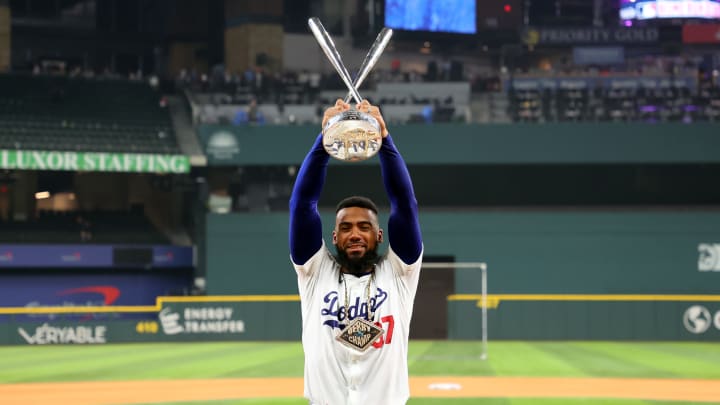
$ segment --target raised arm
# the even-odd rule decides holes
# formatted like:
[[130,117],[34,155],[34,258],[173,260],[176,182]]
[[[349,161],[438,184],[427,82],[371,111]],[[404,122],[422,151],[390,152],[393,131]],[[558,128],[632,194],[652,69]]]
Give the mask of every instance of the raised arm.
[[391,210],[388,222],[388,237],[390,245],[395,253],[407,264],[415,263],[419,259],[423,249],[421,233],[418,216],[418,206],[409,172],[403,159],[390,136],[379,108],[370,104],[366,99],[357,105],[357,109],[373,116],[378,120],[383,140],[379,155],[384,185],[390,202]]
[[322,227],[321,220],[317,205],[325,180],[329,156],[322,146],[322,135],[319,135],[310,151],[306,156],[298,172],[289,203],[289,243],[291,259],[296,264],[304,264],[322,247]]
[[418,206],[409,172],[391,137],[387,135],[383,140],[379,155],[383,180],[390,203],[391,210],[388,222],[388,237],[390,245],[395,253],[407,264],[415,263],[422,252],[422,239],[418,216]]

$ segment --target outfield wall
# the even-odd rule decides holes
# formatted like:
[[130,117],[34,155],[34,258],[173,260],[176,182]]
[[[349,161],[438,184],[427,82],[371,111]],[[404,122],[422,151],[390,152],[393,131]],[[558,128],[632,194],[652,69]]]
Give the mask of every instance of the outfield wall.
[[[0,344],[35,345],[58,344],[95,344],[137,342],[248,341],[299,341],[302,330],[299,299],[296,295],[274,296],[160,297],[155,306],[75,308],[0,308]],[[720,297],[715,295],[514,295],[492,294],[488,296],[488,340],[574,340],[717,341],[720,337]],[[454,295],[449,297],[449,339],[469,340],[481,339],[481,297],[469,295]],[[135,319],[129,319],[128,314],[136,315]],[[704,316],[710,323],[701,323]],[[701,307],[710,313],[703,315]]]
[[[720,295],[716,294],[720,273],[720,213],[711,211],[537,212],[421,212],[426,257],[451,257],[460,262],[484,262],[488,264],[489,298],[487,305],[489,339],[720,340]],[[109,306],[78,308],[0,308],[0,342],[15,344],[66,343],[99,343],[121,341],[266,340],[299,340],[301,327],[296,280],[287,251],[287,213],[247,214],[208,215],[207,277],[209,297],[167,297],[150,306]],[[449,339],[477,339],[481,337],[480,272],[468,269],[455,271],[454,292],[448,298],[447,309]],[[325,235],[330,235],[333,213],[323,213]],[[417,314],[416,322],[437,319],[431,314]],[[381,220],[384,224],[388,213],[381,212]]]
[[159,297],[155,305],[139,306],[61,307],[0,308],[0,344],[94,344],[155,341],[162,342],[217,341],[251,340],[256,341],[276,340],[281,341],[299,340],[301,328],[298,296],[283,296],[181,297]]
[[[490,304],[488,310],[488,335],[491,340],[519,339],[526,340],[603,340],[674,341],[679,340],[702,341],[720,341],[720,295],[638,295],[620,294],[574,295],[568,294],[546,295],[490,295]],[[449,308],[450,339],[480,339],[482,335],[481,320],[481,296],[461,296],[451,297]]]
[[[716,294],[720,276],[720,252],[715,244],[720,244],[720,211],[633,211],[599,212],[542,211],[512,212],[420,212],[426,256],[454,257],[455,261],[488,262],[490,292],[496,294]],[[287,233],[287,213],[239,213],[226,215],[208,214],[207,253],[208,293],[214,295],[256,294],[297,294],[296,278],[289,260]],[[480,294],[479,272],[469,270],[456,272],[455,292],[459,294]],[[333,214],[325,211],[323,218],[324,235],[330,235],[334,224]],[[380,212],[381,223],[387,220],[387,212]]]
[[[542,339],[699,340],[720,338],[720,305],[717,287],[720,277],[720,213],[711,211],[622,211],[604,212],[535,211],[531,212],[421,212],[426,257],[454,257],[457,262],[486,262],[488,266],[489,292],[500,299],[488,310],[490,338],[509,339]],[[286,213],[258,214],[209,215],[208,220],[208,286],[210,294],[296,294],[296,280],[287,255]],[[455,274],[455,295],[448,304],[448,337],[460,339],[472,339],[481,337],[479,297],[481,285],[479,271],[458,269]],[[330,235],[333,224],[333,213],[323,213],[325,235]],[[385,221],[388,213],[381,213],[381,221]],[[277,247],[283,253],[273,253]]]

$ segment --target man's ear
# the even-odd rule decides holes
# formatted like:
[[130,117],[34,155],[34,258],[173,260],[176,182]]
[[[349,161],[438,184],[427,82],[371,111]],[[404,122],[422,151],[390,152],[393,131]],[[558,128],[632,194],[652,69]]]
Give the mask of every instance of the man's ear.
[[383,230],[379,228],[377,238],[377,243],[382,243],[383,241]]
[[332,235],[332,241],[333,245],[336,245],[337,243],[337,234],[335,230],[333,230]]

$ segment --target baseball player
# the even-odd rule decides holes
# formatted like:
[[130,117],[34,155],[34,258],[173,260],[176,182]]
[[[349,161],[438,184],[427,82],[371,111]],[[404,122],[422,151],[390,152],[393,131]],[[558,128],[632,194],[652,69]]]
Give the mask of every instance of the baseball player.
[[[364,101],[355,107],[376,117],[381,126],[383,141],[378,153],[383,180],[391,207],[386,233],[379,227],[377,206],[366,197],[349,197],[338,203],[332,239],[334,255],[325,244],[317,205],[325,179],[329,156],[322,146],[322,135],[318,136],[300,168],[290,200],[289,242],[291,259],[297,274],[303,322],[302,340],[305,354],[304,393],[312,405],[405,404],[409,397],[407,356],[410,321],[421,266],[423,250],[417,204],[408,170],[388,133],[378,108]],[[351,107],[340,99],[324,113],[323,127],[329,118]],[[389,240],[389,247],[383,256],[377,255],[378,245]]]

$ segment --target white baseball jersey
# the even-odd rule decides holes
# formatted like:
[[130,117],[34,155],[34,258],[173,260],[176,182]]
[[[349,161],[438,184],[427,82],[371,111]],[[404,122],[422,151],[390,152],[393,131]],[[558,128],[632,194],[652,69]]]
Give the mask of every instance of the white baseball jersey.
[[[377,265],[374,278],[367,274],[361,277],[348,274],[344,276],[349,304],[349,320],[345,318],[345,285],[340,273],[340,268],[324,244],[304,265],[293,264],[298,276],[299,293],[301,298],[303,328],[302,339],[305,355],[305,366],[304,395],[315,405],[360,405],[375,404],[390,405],[405,404],[409,397],[409,389],[407,361],[409,328],[422,260],[422,253],[414,264],[406,264],[389,248],[387,254]],[[364,352],[348,347],[335,339],[352,318],[363,317],[368,313],[367,284],[371,279],[370,292],[370,304],[374,309],[374,323],[384,329],[384,333]]]

